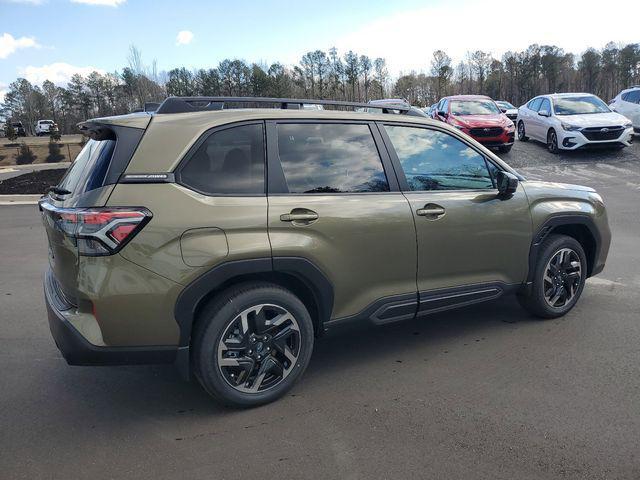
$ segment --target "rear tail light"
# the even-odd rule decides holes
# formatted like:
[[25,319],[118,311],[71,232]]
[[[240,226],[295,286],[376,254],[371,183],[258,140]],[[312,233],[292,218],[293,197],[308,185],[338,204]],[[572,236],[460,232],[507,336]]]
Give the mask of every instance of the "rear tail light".
[[77,242],[79,254],[89,256],[96,256],[111,255],[117,252],[139,232],[152,217],[151,212],[144,208],[115,207],[111,208],[58,208],[43,200],[39,205],[50,228],[56,229]]

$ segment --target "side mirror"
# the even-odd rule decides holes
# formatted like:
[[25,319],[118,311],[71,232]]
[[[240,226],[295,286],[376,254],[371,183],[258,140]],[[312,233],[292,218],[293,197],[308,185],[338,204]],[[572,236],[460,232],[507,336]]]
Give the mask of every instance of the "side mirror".
[[500,109],[502,113],[506,113],[507,111],[507,109],[503,108]]
[[550,112],[547,110],[540,110],[538,113],[538,115],[545,117],[550,117]]
[[437,115],[442,117],[446,117],[447,115],[448,114],[444,111],[437,111]]
[[500,196],[509,196],[513,195],[516,191],[518,186],[519,181],[516,176],[508,172],[503,171],[499,171],[496,178],[497,182],[497,186]]

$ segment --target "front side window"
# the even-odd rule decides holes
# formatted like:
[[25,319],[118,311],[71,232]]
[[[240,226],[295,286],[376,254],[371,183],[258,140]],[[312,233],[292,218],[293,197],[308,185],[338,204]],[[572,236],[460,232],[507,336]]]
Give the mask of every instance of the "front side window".
[[588,96],[564,97],[554,98],[554,106],[556,115],[571,115],[586,114],[607,113],[611,111],[607,105],[602,100],[595,96],[589,95]]
[[384,125],[397,154],[411,191],[478,189],[490,189],[495,188],[486,162],[483,156],[460,140],[447,133],[423,128],[400,126]]
[[623,96],[623,100],[624,100],[631,103],[640,103],[640,90],[635,90],[627,93],[626,96],[627,97]]
[[228,195],[239,194],[264,194],[265,190],[264,185],[264,151],[263,128],[262,124],[252,124],[233,127],[210,134],[179,172],[179,181],[185,185],[207,195],[224,194]]
[[362,124],[342,124],[285,123],[277,125],[277,135],[279,155],[289,193],[352,193],[389,191],[389,185],[372,135],[368,125]]
[[539,109],[542,102],[542,98],[537,98],[529,102],[528,107],[531,110],[537,112]]
[[551,112],[551,106],[550,101],[546,98],[544,98],[541,103],[540,106],[539,111],[545,111],[550,114]]

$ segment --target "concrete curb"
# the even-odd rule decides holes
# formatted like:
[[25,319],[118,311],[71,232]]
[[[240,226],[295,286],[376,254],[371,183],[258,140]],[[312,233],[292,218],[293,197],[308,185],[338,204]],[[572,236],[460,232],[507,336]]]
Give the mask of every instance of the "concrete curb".
[[33,195],[0,195],[0,206],[15,205],[35,205],[39,202],[37,201],[43,196],[39,194]]

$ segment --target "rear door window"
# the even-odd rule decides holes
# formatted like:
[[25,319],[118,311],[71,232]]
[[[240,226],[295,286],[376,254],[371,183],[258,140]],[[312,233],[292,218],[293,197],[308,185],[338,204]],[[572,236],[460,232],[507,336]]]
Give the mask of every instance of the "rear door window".
[[210,134],[201,144],[180,170],[177,175],[179,183],[206,195],[256,195],[265,193],[265,161],[263,123],[242,125],[218,131]]
[[289,123],[277,124],[277,136],[279,155],[289,193],[304,193],[308,194],[382,192],[389,191],[389,185],[371,130],[367,124]]

